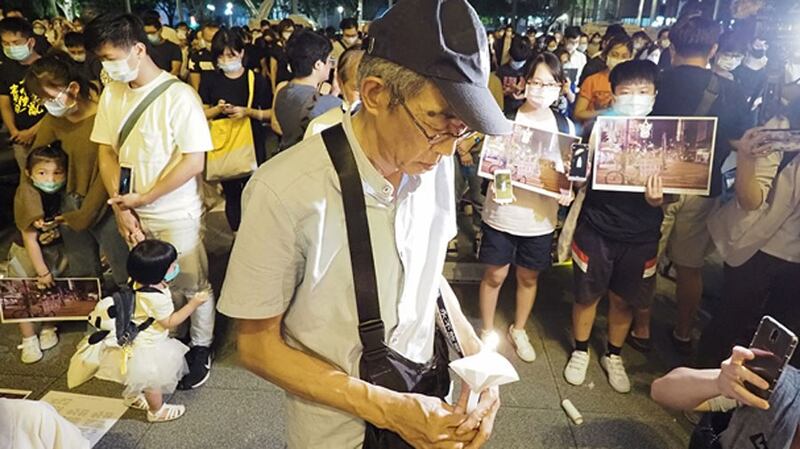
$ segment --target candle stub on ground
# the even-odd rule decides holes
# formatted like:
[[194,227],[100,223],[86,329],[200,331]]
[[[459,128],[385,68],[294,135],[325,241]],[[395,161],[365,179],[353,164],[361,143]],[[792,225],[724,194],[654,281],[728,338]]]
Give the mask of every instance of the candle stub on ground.
[[574,424],[579,425],[583,423],[583,417],[577,409],[572,403],[569,399],[564,399],[561,404],[563,408]]

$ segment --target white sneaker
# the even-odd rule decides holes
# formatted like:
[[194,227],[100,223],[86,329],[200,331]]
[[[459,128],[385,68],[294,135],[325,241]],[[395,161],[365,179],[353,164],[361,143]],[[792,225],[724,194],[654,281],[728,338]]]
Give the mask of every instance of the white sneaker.
[[536,353],[529,340],[529,337],[524,329],[515,329],[512,323],[508,331],[508,336],[516,350],[517,355],[524,361],[529,363],[535,361],[536,357]]
[[578,386],[584,383],[589,363],[590,357],[589,352],[575,350],[572,353],[564,372],[564,376],[568,383]]
[[607,374],[609,383],[616,392],[623,393],[629,393],[631,388],[630,382],[625,369],[622,357],[617,355],[612,355],[608,356],[603,356],[600,361],[602,367]]
[[59,340],[55,327],[48,327],[42,329],[39,335],[39,345],[41,350],[47,350],[52,348],[58,344]]
[[37,362],[42,359],[43,355],[40,346],[38,336],[33,336],[31,337],[23,338],[22,343],[16,348],[21,349],[21,361],[25,364],[31,364]]

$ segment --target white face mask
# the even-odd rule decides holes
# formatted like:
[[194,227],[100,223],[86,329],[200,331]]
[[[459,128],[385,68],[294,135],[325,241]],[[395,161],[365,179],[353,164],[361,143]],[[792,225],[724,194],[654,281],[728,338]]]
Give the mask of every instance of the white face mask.
[[343,37],[342,40],[344,44],[348,47],[351,47],[357,43],[358,38],[357,36],[355,37]]
[[527,61],[523,60],[521,61],[517,61],[512,59],[509,63],[511,68],[515,70],[521,70],[525,65]]
[[655,100],[655,95],[639,94],[625,94],[623,95],[616,96],[613,105],[613,110],[623,116],[639,117],[648,115],[652,110]]
[[44,101],[43,103],[48,112],[52,115],[56,117],[61,117],[69,113],[78,103],[74,103],[68,106],[59,99],[66,94],[66,89],[60,93],[53,99]]
[[584,53],[586,52],[588,48],[588,44],[580,44],[577,49],[582,53]]
[[526,100],[533,106],[540,108],[546,108],[553,104],[559,97],[561,88],[557,87],[535,87],[530,85],[526,85],[525,94]]
[[80,54],[76,55],[71,55],[72,59],[76,62],[80,63],[85,62],[86,58],[86,54]]
[[737,57],[725,55],[721,55],[717,57],[716,64],[718,68],[724,71],[730,72],[734,70],[742,63],[743,57]]
[[242,60],[237,60],[227,63],[218,63],[218,67],[225,73],[230,73],[238,71],[242,68]]
[[133,49],[126,58],[120,60],[104,61],[102,63],[102,67],[113,80],[121,82],[130,82],[138,77],[140,59],[137,63],[135,68],[131,68],[128,61],[133,51]]

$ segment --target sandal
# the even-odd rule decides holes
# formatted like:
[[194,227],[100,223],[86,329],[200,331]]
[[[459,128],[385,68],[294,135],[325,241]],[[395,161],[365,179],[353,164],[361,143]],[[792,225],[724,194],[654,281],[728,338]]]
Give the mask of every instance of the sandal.
[[181,405],[172,405],[164,403],[161,408],[161,409],[154,413],[148,410],[147,415],[147,420],[150,422],[165,422],[175,420],[184,415],[185,411],[185,406]]
[[147,402],[143,393],[141,393],[135,396],[127,397],[123,398],[123,402],[125,406],[131,408],[139,410],[149,410],[149,406]]

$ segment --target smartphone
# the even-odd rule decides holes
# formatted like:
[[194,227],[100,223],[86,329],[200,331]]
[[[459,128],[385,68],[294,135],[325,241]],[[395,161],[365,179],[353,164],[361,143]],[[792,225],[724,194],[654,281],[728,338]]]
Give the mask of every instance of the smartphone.
[[120,166],[120,173],[118,193],[120,195],[124,195],[128,194],[132,192],[132,167]]
[[783,370],[791,358],[798,342],[798,338],[795,334],[769,315],[763,317],[750,346],[755,356],[753,360],[745,362],[744,366],[767,381],[770,385],[768,390],[763,390],[749,383],[745,382],[745,387],[753,394],[763,399],[768,400],[774,389]]
[[514,197],[511,176],[511,171],[507,169],[496,169],[494,172],[494,201],[499,204],[509,204],[514,201]]
[[589,148],[588,144],[579,143],[571,144],[571,150],[572,152],[570,170],[568,174],[568,181],[584,182],[587,180],[588,172],[588,168]]

